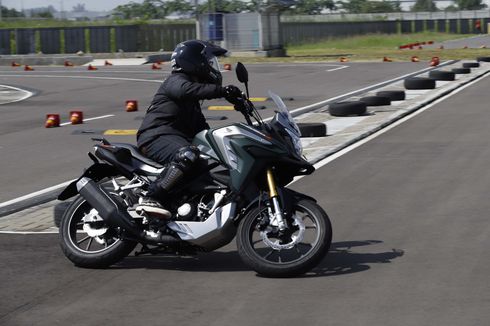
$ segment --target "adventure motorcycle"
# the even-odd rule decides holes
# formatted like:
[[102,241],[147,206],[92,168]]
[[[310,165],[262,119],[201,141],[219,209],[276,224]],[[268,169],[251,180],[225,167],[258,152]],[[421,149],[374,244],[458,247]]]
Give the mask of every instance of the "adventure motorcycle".
[[314,199],[285,187],[295,176],[310,174],[316,169],[301,156],[300,131],[283,102],[277,95],[269,93],[278,108],[272,121],[264,122],[249,99],[247,70],[240,62],[236,69],[238,80],[246,85],[246,94],[234,101],[235,109],[243,114],[247,122],[206,130],[197,134],[192,143],[200,149],[202,163],[187,179],[170,192],[166,207],[174,215],[169,221],[136,214],[135,209],[140,197],[146,194],[147,185],[158,177],[165,167],[143,156],[134,145],[119,143],[110,143],[104,139],[95,139],[94,152],[87,154],[94,162],[79,179],[70,184],[59,196],[62,201],[79,194],[63,214],[60,224],[60,244],[65,256],[78,266],[89,268],[105,268],[121,260],[132,252],[139,242],[143,247],[138,253],[186,255],[197,252],[209,252],[224,246],[237,237],[238,252],[243,261],[260,274],[271,277],[287,277],[306,273],[318,264],[329,250],[332,235],[331,224],[327,215]]

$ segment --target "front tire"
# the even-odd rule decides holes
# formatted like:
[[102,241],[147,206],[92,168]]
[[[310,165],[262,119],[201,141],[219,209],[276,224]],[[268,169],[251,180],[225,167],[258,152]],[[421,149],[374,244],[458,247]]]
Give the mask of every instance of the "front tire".
[[[61,249],[67,258],[73,262],[76,266],[87,268],[106,268],[113,264],[118,262],[130,254],[137,244],[136,242],[121,239],[116,229],[108,227],[100,218],[96,216],[96,212],[85,199],[80,196],[70,204],[61,219],[59,231]],[[87,223],[82,219],[90,214],[100,221]]]
[[244,217],[239,226],[237,236],[237,243],[239,255],[246,264],[260,274],[269,277],[292,277],[306,273],[316,266],[328,252],[332,237],[332,230],[330,221],[324,210],[314,201],[307,199],[299,199],[293,204],[292,217],[288,222],[289,233],[279,236],[268,228],[264,228],[264,220],[269,215],[266,207],[253,209]]

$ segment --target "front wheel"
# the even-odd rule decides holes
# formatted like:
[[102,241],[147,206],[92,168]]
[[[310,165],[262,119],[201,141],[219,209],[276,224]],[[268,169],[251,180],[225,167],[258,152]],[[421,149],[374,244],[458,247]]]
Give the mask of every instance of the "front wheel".
[[290,277],[304,274],[316,266],[327,253],[331,244],[332,230],[330,221],[324,210],[314,201],[307,199],[299,199],[293,204],[292,215],[287,221],[288,226],[286,230],[281,231],[269,224],[271,218],[267,207],[257,208],[250,211],[241,222],[238,229],[237,238],[238,251],[242,260],[259,274],[270,277]]

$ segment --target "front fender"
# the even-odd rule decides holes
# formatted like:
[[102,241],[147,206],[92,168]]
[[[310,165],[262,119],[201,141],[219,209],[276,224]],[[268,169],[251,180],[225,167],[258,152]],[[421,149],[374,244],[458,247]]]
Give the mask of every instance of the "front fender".
[[65,200],[70,198],[78,194],[76,184],[82,177],[87,177],[97,182],[107,177],[116,176],[121,174],[112,166],[107,164],[99,163],[95,163],[84,171],[84,172],[79,178],[68,185],[58,196],[58,200]]

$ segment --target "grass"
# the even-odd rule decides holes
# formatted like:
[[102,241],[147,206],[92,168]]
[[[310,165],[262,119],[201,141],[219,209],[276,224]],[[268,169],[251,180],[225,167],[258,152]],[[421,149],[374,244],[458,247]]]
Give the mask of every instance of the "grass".
[[380,62],[385,56],[395,61],[410,61],[412,56],[418,56],[421,61],[429,61],[433,56],[438,56],[441,61],[446,60],[453,60],[474,59],[479,56],[490,56],[490,49],[430,49],[426,48],[409,50],[407,49],[400,50],[398,46],[411,43],[433,41],[437,43],[445,41],[470,37],[471,35],[425,32],[427,33],[401,34],[375,34],[369,35],[330,39],[297,45],[293,45],[287,46],[287,53],[288,57],[280,58],[239,58],[231,57],[227,59],[231,63],[236,62],[241,60],[245,62],[289,62],[338,61],[341,56],[347,57],[349,61],[367,61]]

